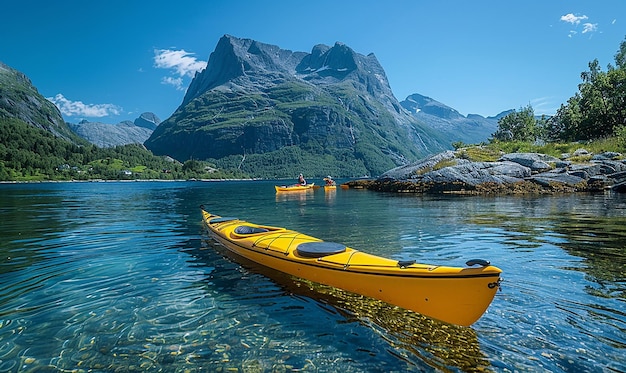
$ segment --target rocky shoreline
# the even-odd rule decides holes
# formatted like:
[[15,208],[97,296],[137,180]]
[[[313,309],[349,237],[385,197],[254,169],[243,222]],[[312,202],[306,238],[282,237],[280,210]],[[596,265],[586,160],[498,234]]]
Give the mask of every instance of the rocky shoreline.
[[467,160],[462,149],[455,151],[446,151],[411,164],[398,167],[388,171],[376,179],[351,181],[345,184],[351,188],[362,188],[384,192],[433,194],[440,193],[482,195],[509,194],[546,194],[584,192],[603,192],[607,190],[618,192],[626,192],[626,161],[621,153],[611,152],[592,154],[583,149],[579,149],[572,154],[563,154],[560,158],[538,153],[511,153],[501,155],[497,161],[489,162],[479,162]]

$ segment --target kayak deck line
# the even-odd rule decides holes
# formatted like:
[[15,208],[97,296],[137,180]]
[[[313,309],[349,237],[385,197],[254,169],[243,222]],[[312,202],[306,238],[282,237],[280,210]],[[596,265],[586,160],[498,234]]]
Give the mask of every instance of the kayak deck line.
[[[280,253],[286,256],[289,255],[291,244],[287,245],[284,250],[274,249],[272,245],[275,241],[279,239],[286,238],[291,239],[292,243],[297,237],[303,235],[299,233],[280,233],[280,234],[267,237],[263,236],[258,238],[258,240],[253,243],[253,247],[258,247],[267,251],[272,251]],[[262,246],[259,244],[267,240],[271,241],[264,246]]]
[[201,209],[204,223],[213,238],[225,248],[236,255],[281,272],[297,277],[367,296],[453,324],[468,326],[480,318],[492,301],[500,284],[500,269],[481,259],[474,259],[467,262],[467,267],[454,267],[416,263],[412,261],[390,259],[366,253],[341,244],[327,241],[285,228],[255,224],[235,218],[224,218]]
[[[343,271],[357,267],[358,273],[366,275],[368,274],[378,276],[414,278],[431,279],[442,279],[449,278],[456,279],[463,278],[486,277],[495,277],[491,274],[470,274],[461,276],[457,275],[422,275],[411,273],[407,274],[397,273],[386,273],[367,271],[363,270],[368,267],[372,269],[398,269],[423,269],[432,271],[440,266],[426,266],[426,265],[407,267],[401,267],[397,265],[363,264],[350,265],[348,262],[344,263],[323,258],[311,258],[317,263],[324,263],[334,265],[337,267],[323,267],[327,270],[338,271]],[[282,254],[285,256],[289,255],[289,252],[259,246],[255,246],[267,252],[272,252]],[[232,244],[236,245],[243,250],[249,250],[259,254],[263,252],[252,250],[245,246],[233,242]],[[294,261],[284,257],[274,257],[273,258],[290,262]],[[319,267],[313,263],[303,263],[297,262],[301,265]],[[357,249],[350,252],[350,257],[355,254],[360,253]]]

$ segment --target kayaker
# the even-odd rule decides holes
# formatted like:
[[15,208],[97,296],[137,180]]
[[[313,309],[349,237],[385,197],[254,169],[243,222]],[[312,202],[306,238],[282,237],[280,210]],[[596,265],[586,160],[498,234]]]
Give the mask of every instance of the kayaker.
[[335,185],[335,181],[333,180],[331,176],[326,176],[328,177],[324,178],[325,184],[327,186],[331,186]]
[[298,184],[302,185],[306,185],[306,180],[304,178],[302,173],[300,173],[298,179]]

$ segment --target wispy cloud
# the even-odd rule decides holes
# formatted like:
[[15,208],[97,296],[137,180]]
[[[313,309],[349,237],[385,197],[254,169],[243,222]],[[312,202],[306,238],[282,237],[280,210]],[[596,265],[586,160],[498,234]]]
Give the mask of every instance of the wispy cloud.
[[71,117],[105,117],[111,115],[120,115],[122,111],[122,108],[113,104],[86,104],[81,101],[73,101],[69,100],[60,93],[53,97],[48,97],[47,99],[58,107],[62,114]]
[[581,21],[586,20],[589,18],[585,15],[579,16],[577,16],[571,13],[561,16],[560,20],[569,23],[576,25],[580,24]]
[[184,90],[183,83],[183,81],[181,77],[176,78],[172,77],[164,77],[161,79],[161,83],[166,85],[170,85],[174,86],[177,90]]
[[166,77],[162,78],[161,83],[174,86],[177,90],[183,90],[183,77],[193,77],[195,73],[205,68],[207,63],[196,59],[193,54],[183,50],[158,49],[154,51],[154,66],[157,68],[170,70],[174,76]]
[[[580,27],[582,22],[589,19],[589,17],[585,15],[575,15],[572,13],[568,13],[568,14],[561,16],[560,21],[568,23],[572,25],[576,28]],[[583,22],[582,25],[582,29],[581,34],[591,34],[598,31],[598,23]],[[571,38],[579,33],[577,30],[570,30],[567,36]]]
[[533,108],[535,115],[554,115],[561,104],[555,104],[555,101],[553,97],[541,97],[539,98],[531,99],[530,103]]
[[584,34],[586,33],[593,32],[597,31],[598,26],[597,22],[596,24],[588,23],[584,23],[583,25],[583,29],[582,33]]

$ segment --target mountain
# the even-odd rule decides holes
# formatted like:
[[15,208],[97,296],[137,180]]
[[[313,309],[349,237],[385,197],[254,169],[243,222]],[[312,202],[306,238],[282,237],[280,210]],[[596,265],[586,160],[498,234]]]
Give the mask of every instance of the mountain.
[[435,130],[441,133],[449,139],[451,143],[459,141],[464,143],[471,144],[488,141],[489,137],[497,130],[499,119],[511,112],[511,110],[503,112],[493,117],[486,117],[476,114],[470,114],[466,117],[461,114],[456,110],[428,97],[416,93],[409,96],[400,103],[415,119]]
[[[103,148],[93,145],[73,132],[65,122],[56,106],[43,97],[24,74],[0,62],[0,181],[33,181],[72,180],[165,179],[169,180],[199,178],[222,178],[245,177],[242,173],[228,172],[223,173],[215,172],[202,162],[194,162],[189,165],[183,165],[165,157],[156,157],[142,145],[131,144],[113,148]],[[145,113],[133,123],[129,124],[150,132],[158,123],[158,118],[150,113]]]
[[161,121],[156,114],[149,112],[145,112],[140,115],[140,117],[136,118],[133,125],[140,127],[148,129],[151,131],[154,131]]
[[60,137],[75,143],[84,143],[81,139],[73,133],[63,119],[61,113],[55,105],[43,97],[33,85],[29,78],[22,73],[1,62],[0,63],[0,117],[7,119],[16,119],[24,122],[31,126],[49,131],[56,136]]
[[161,121],[154,113],[146,112],[133,122],[129,121],[124,121],[114,125],[105,123],[82,121],[78,124],[69,124],[71,130],[81,137],[94,144],[100,147],[111,147],[121,145],[137,143],[141,144],[146,141]]
[[213,160],[220,167],[237,167],[257,177],[292,177],[297,170],[318,176],[330,174],[337,176],[377,175],[391,168],[439,151],[450,148],[450,142],[440,133],[421,123],[404,110],[392,93],[385,73],[374,54],[362,55],[340,42],[333,46],[315,45],[310,53],[289,51],[253,40],[224,35],[211,54],[206,68],[194,77],[181,104],[171,117],[162,122],[144,144],[157,155],[168,155],[180,161],[192,159]]

